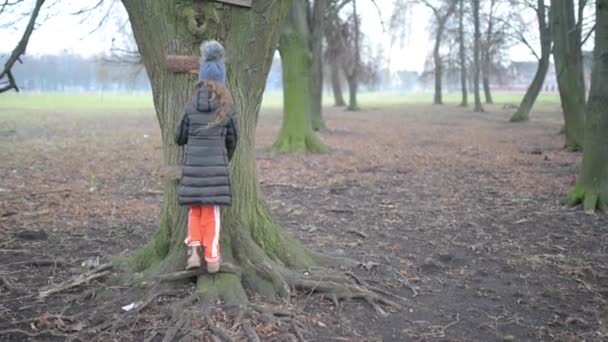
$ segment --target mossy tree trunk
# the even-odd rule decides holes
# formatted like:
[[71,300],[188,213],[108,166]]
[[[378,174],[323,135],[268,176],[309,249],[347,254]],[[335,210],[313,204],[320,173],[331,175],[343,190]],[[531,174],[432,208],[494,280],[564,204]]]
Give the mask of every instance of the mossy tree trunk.
[[576,151],[582,148],[584,128],[585,92],[581,46],[582,35],[581,28],[576,24],[574,3],[570,1],[551,0],[551,29],[554,46],[553,54],[558,85],[565,124],[565,149],[572,151]]
[[461,91],[462,94],[460,106],[464,107],[468,106],[468,100],[467,77],[467,64],[465,47],[464,40],[464,0],[459,0],[459,30],[458,34],[459,46],[459,59],[460,69]]
[[596,28],[595,37],[594,60],[592,71],[589,99],[586,109],[586,119],[583,143],[583,158],[581,172],[574,188],[568,196],[568,202],[572,205],[583,202],[585,211],[592,212],[597,209],[608,210],[608,82],[608,0],[596,0]]
[[322,111],[323,91],[323,40],[325,29],[325,19],[328,2],[325,0],[314,0],[312,11],[310,28],[311,32],[309,44],[310,44],[312,59],[310,94],[311,98],[311,119],[313,131],[317,131],[326,128],[325,122]]
[[[169,53],[196,55],[201,40],[216,39],[224,44],[227,52],[228,82],[238,113],[240,140],[230,169],[233,191],[233,205],[222,212],[222,261],[239,265],[243,271],[239,274],[222,272],[213,275],[198,276],[197,287],[204,301],[211,303],[219,300],[240,305],[248,300],[245,289],[269,299],[287,295],[290,290],[282,273],[287,267],[305,267],[313,264],[312,254],[286,235],[274,222],[261,194],[255,170],[255,130],[265,83],[281,25],[289,7],[286,1],[255,1],[251,9],[208,2],[192,1],[122,0],[127,10],[136,41],[152,85],[155,107],[163,138],[164,159],[167,164],[175,164],[180,160],[181,150],[172,142],[175,124],[188,98],[192,93],[196,78],[192,75],[171,73],[164,68],[165,56]],[[186,209],[177,205],[176,194],[178,179],[166,182],[160,227],[151,240],[133,258],[135,268],[150,275],[181,270],[185,265]]]
[[283,152],[303,152],[318,153],[326,151],[326,148],[316,136],[312,128],[311,111],[312,105],[311,88],[312,82],[310,82],[312,70],[311,56],[309,48],[309,29],[307,17],[307,3],[303,0],[294,0],[280,35],[279,50],[282,61],[283,93],[284,99],[282,128],[277,139],[272,147]]
[[519,122],[529,120],[529,114],[542,88],[549,67],[552,42],[550,28],[547,23],[546,9],[544,0],[538,0],[536,9],[541,47],[541,55],[539,59],[537,71],[522,100],[517,110],[510,119],[511,122]]
[[474,32],[474,76],[473,80],[474,100],[474,112],[484,112],[481,102],[480,95],[479,83],[480,75],[480,45],[481,41],[480,24],[480,0],[473,0],[472,4],[473,6]]

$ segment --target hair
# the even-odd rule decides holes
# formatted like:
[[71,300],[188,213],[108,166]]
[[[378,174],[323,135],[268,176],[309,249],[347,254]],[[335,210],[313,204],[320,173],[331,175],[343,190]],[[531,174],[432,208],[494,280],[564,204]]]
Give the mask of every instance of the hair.
[[216,112],[216,116],[215,120],[210,124],[213,126],[217,126],[224,122],[229,114],[229,110],[232,102],[231,97],[228,91],[225,87],[214,81],[207,80],[203,80],[198,83],[199,86],[203,86],[208,89],[212,96],[211,99],[218,101],[220,105]]

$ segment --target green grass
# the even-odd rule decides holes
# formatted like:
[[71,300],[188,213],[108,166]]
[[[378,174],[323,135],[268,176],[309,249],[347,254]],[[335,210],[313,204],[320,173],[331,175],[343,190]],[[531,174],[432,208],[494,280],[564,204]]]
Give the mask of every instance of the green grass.
[[[151,94],[145,93],[124,94],[120,93],[84,93],[80,94],[70,93],[9,93],[0,95],[0,113],[15,109],[35,111],[39,110],[78,111],[84,110],[91,111],[109,109],[153,109]],[[413,104],[431,104],[433,97],[432,93],[361,93],[359,97],[359,103],[362,108],[371,107],[386,107]],[[507,103],[518,105],[523,95],[522,93],[502,92],[493,93],[495,104],[501,105]],[[262,108],[280,110],[282,106],[282,95],[279,91],[265,94]],[[540,95],[537,101],[538,105],[559,104],[559,97],[557,93],[545,94]],[[458,104],[460,100],[460,93],[447,93],[444,97],[445,104]],[[327,106],[331,106],[333,99],[331,95],[326,95],[323,102]],[[472,101],[472,96],[468,99]]]
[[37,109],[60,110],[66,111],[87,109],[91,110],[108,109],[131,109],[152,108],[152,99],[151,94],[145,93],[134,93],[130,94],[122,93],[20,93],[9,93],[0,95],[0,109]]

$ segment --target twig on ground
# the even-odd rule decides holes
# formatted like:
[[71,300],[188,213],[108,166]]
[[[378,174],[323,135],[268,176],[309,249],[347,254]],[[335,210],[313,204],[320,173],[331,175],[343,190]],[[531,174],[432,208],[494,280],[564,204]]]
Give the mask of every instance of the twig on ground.
[[47,266],[60,266],[71,267],[74,265],[72,264],[61,260],[43,259],[36,259],[34,260],[30,260],[11,263],[7,264],[7,266],[14,266],[18,265],[27,266],[36,266],[40,267]]
[[243,331],[248,340],[248,342],[260,342],[260,340],[257,334],[250,321],[246,320],[242,323]]
[[212,319],[206,315],[205,320],[205,321],[212,333],[219,337],[221,339],[225,342],[234,342],[234,340],[229,334],[226,330],[216,325]]
[[187,313],[180,315],[179,319],[177,319],[177,322],[170,327],[164,337],[162,341],[163,342],[171,342],[175,341],[175,338],[182,328],[186,323],[187,319],[191,316]]
[[60,333],[54,330],[45,330],[35,333],[31,333],[27,331],[20,329],[6,329],[8,330],[4,330],[0,331],[0,336],[4,335],[13,334],[21,334],[30,337],[37,337],[48,334],[52,336],[59,337],[68,337],[68,335],[66,334]]
[[349,233],[359,236],[364,239],[368,238],[368,235],[362,232],[353,229],[346,231]]
[[296,336],[300,342],[306,342],[306,340],[303,335],[296,323],[297,322],[292,322],[291,326],[294,331],[296,335]]
[[104,277],[112,273],[109,271],[112,267],[112,263],[101,265],[101,266],[93,270],[79,275],[62,283],[45,289],[40,291],[38,297],[42,299],[54,294],[60,292],[85,284],[87,284],[92,280]]
[[27,292],[19,288],[14,285],[5,277],[1,275],[0,276],[0,284],[2,285],[10,291],[12,292],[19,293],[24,293]]

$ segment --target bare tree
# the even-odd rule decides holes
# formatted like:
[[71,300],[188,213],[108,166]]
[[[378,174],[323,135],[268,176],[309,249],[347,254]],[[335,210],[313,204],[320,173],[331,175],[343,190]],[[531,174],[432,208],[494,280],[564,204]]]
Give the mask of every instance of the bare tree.
[[464,21],[465,7],[464,9],[465,0],[459,0],[459,9],[458,16],[459,20],[458,31],[459,57],[460,76],[461,86],[461,90],[462,96],[460,106],[467,107],[468,105],[467,74],[467,67],[466,52],[464,40],[465,40]]
[[[41,9],[45,2],[45,0],[36,0],[34,7],[29,15],[29,21],[16,47],[12,51],[5,63],[3,68],[0,72],[0,93],[12,90],[19,91],[19,88],[13,74],[13,68],[17,62],[20,62],[20,58],[25,52],[31,36],[35,28],[36,22],[39,16]],[[22,1],[12,1],[14,2],[5,1],[0,7],[0,15],[6,10],[8,6],[14,6]]]
[[521,41],[529,47],[538,60],[538,67],[536,73],[523,98],[517,110],[510,119],[511,122],[527,121],[529,118],[529,114],[535,102],[537,97],[541,90],[549,67],[549,62],[552,46],[550,27],[547,21],[547,13],[549,9],[545,4],[545,0],[537,0],[536,5],[531,1],[524,1],[525,6],[533,10],[536,14],[540,39],[541,51],[541,55],[538,56],[525,37],[523,32],[519,31],[518,34]]
[[479,89],[480,67],[480,51],[481,47],[480,20],[480,0],[472,0],[474,28],[474,79],[473,83],[474,91],[475,104],[474,109],[475,112],[484,112],[481,102]]
[[432,10],[433,14],[435,27],[434,46],[433,50],[434,72],[435,79],[434,88],[434,104],[443,104],[442,95],[442,89],[443,67],[442,57],[440,53],[441,44],[445,31],[447,22],[456,9],[457,0],[443,0],[439,2],[433,2],[429,0],[421,0],[421,3]]

